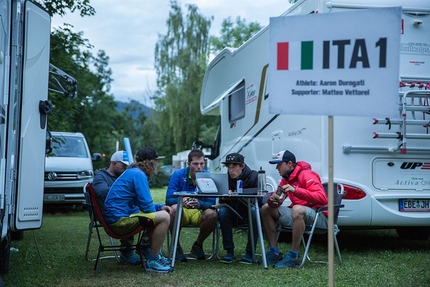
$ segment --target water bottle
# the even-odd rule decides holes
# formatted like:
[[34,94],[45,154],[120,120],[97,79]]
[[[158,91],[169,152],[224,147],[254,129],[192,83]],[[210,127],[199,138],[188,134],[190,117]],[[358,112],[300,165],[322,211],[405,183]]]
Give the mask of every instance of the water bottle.
[[260,169],[258,172],[258,194],[263,195],[267,195],[267,194],[266,175],[264,169],[263,171],[261,166]]

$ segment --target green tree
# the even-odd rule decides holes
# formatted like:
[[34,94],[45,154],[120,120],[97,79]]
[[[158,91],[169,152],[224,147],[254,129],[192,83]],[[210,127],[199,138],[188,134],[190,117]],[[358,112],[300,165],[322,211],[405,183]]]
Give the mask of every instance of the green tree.
[[52,16],[55,14],[62,16],[66,14],[67,10],[72,12],[79,11],[81,16],[91,16],[95,14],[95,9],[90,5],[90,0],[34,0],[38,3],[48,11],[48,13]]
[[[54,29],[51,35],[51,55],[50,62],[77,80],[79,85],[76,99],[71,99],[57,93],[50,92],[49,99],[53,105],[53,112],[48,118],[48,129],[52,131],[80,131],[86,136],[91,152],[98,152],[109,155],[115,151],[116,141],[124,135],[117,131],[122,131],[127,127],[124,115],[117,112],[117,103],[114,99],[113,95],[109,94],[112,70],[108,67],[109,58],[104,51],[99,51],[95,57],[90,51],[92,47],[87,39],[83,38],[82,32],[76,33],[71,30],[70,26],[66,25],[66,27]],[[95,163],[95,168],[102,167]],[[100,163],[103,167],[106,163]]]
[[191,148],[192,142],[198,139],[202,127],[208,120],[202,117],[199,107],[199,102],[201,87],[209,55],[209,31],[212,20],[200,15],[196,5],[187,5],[187,15],[183,15],[181,8],[177,1],[170,0],[171,9],[167,23],[167,34],[160,36],[155,48],[155,65],[157,76],[157,90],[153,98],[157,109],[159,130],[169,142],[166,146],[168,151],[163,146],[160,150],[166,154]]
[[246,19],[242,19],[239,15],[233,23],[230,17],[224,19],[221,25],[220,37],[210,36],[211,53],[215,54],[224,48],[227,47],[237,48],[249,39],[255,34],[262,29],[261,25],[257,22],[246,23]]

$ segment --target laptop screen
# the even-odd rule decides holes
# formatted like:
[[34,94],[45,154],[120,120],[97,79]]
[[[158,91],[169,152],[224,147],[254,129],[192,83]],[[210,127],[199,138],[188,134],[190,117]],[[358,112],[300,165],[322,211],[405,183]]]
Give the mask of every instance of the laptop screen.
[[218,191],[213,193],[221,194],[228,194],[228,189],[229,191],[228,184],[228,177],[227,173],[207,173],[199,172],[197,173],[196,174],[196,180],[199,181],[199,179],[204,178],[209,178],[213,180],[216,186],[217,190]]

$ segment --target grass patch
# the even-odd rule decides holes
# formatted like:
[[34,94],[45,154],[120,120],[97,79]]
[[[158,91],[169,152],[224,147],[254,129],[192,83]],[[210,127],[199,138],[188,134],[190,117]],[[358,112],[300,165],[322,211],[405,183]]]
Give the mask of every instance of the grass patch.
[[[46,210],[44,214],[42,229],[34,231],[25,231],[23,240],[12,242],[12,246],[20,250],[16,253],[11,253],[10,272],[2,277],[6,286],[175,286],[313,286],[328,286],[328,269],[327,265],[306,262],[302,269],[274,269],[270,267],[266,270],[260,265],[243,265],[236,262],[229,264],[221,264],[215,258],[205,261],[176,262],[174,272],[168,275],[146,274],[140,266],[119,265],[114,259],[102,259],[99,268],[99,277],[94,277],[94,262],[85,261],[84,254],[87,240],[89,218],[87,212],[74,210],[50,212]],[[342,230],[338,235],[343,262],[342,266],[335,266],[335,286],[430,286],[430,241],[409,241],[399,239],[394,230],[350,231]],[[325,236],[315,236],[309,255],[314,259],[327,260],[327,240]],[[199,229],[187,228],[181,234],[181,241],[184,251],[189,251]],[[245,252],[246,233],[236,232],[235,239],[237,257]],[[164,202],[165,189],[153,189],[154,202]],[[93,234],[89,256],[94,258],[97,253],[96,234]],[[280,248],[284,253],[291,246],[288,237],[286,242],[280,243]],[[210,252],[211,238],[207,238],[204,247],[206,252]],[[163,249],[167,253],[166,243]],[[224,250],[219,254],[224,256]]]

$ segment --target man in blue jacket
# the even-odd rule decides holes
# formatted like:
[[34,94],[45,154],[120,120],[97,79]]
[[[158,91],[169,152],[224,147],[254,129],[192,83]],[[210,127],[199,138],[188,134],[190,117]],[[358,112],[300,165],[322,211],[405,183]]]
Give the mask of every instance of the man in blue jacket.
[[[141,225],[147,228],[150,244],[150,253],[146,262],[146,270],[150,272],[165,273],[173,271],[169,261],[159,252],[169,229],[172,208],[163,204],[154,204],[150,191],[149,185],[149,181],[152,175],[157,174],[158,162],[158,154],[154,148],[141,148],[135,156],[135,162],[129,166],[114,183],[110,189],[105,202],[104,216],[111,230],[119,235],[123,234],[127,234]],[[148,227],[148,218],[153,222]]]
[[[187,197],[183,197],[183,209],[181,222],[181,226],[192,224],[192,225],[201,227],[198,236],[191,249],[191,254],[198,259],[207,259],[203,250],[203,241],[211,234],[215,227],[217,222],[217,212],[211,208],[215,203],[215,198],[202,197],[198,199]],[[205,164],[205,157],[203,152],[199,149],[192,149],[188,155],[188,167],[175,171],[171,176],[166,194],[166,205],[171,206],[173,210],[170,228],[173,230],[174,216],[176,216],[176,211],[178,196],[173,196],[173,192],[188,191],[192,192],[196,191],[196,172],[208,172],[204,170]],[[183,262],[187,261],[182,248],[178,241],[176,256],[176,260]]]

